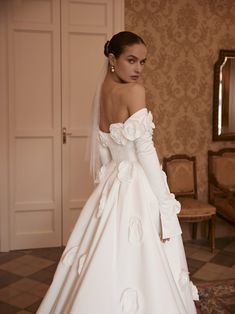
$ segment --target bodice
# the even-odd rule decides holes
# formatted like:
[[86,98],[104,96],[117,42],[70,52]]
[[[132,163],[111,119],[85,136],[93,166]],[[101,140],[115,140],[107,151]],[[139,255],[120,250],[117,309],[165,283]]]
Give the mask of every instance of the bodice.
[[152,116],[151,112],[148,112],[146,108],[144,108],[137,111],[132,115],[123,123],[115,123],[111,124],[109,130],[111,132],[107,133],[99,131],[99,140],[102,146],[109,148],[112,159],[115,163],[119,163],[124,160],[131,161],[137,161],[137,157],[136,152],[135,145],[134,141],[146,134],[152,136],[153,128],[155,127]]

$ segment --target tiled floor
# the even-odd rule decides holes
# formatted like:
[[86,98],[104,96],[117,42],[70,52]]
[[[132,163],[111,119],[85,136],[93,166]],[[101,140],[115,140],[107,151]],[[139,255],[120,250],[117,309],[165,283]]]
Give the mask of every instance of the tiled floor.
[[[26,314],[35,313],[53,277],[56,266],[63,251],[63,248],[52,248],[48,249],[38,249],[19,251],[15,251],[7,253],[0,253],[0,314]],[[216,240],[216,250],[214,254],[211,253],[207,241],[189,241],[185,242],[185,249],[192,280],[196,283],[202,281],[235,278],[235,237],[231,238],[221,238]]]

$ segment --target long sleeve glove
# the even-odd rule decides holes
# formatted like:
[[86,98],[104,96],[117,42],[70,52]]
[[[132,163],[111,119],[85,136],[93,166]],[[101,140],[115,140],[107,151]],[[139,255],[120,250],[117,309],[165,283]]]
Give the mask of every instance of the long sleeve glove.
[[143,136],[139,137],[135,142],[138,159],[144,170],[154,194],[157,198],[159,202],[160,207],[160,211],[162,230],[162,238],[164,239],[169,238],[173,236],[181,234],[181,230],[177,216],[177,214],[180,210],[180,206],[179,202],[175,200],[174,194],[170,193],[166,180],[165,174],[162,170],[159,161],[152,139],[150,132],[146,132]]
[[147,108],[140,110],[130,117],[128,122],[124,128],[124,132],[126,133],[126,137],[135,142],[137,156],[139,161],[142,166],[147,177],[153,192],[159,202],[159,206],[162,229],[162,238],[165,239],[178,235],[182,233],[177,214],[180,210],[180,203],[175,198],[174,194],[170,193],[167,183],[165,173],[162,171],[156,151],[153,143],[152,136],[154,126],[151,112],[147,113]]

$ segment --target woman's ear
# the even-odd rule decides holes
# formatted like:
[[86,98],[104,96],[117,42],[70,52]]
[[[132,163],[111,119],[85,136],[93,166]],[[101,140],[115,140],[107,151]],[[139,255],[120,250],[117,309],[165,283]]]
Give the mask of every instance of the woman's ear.
[[114,55],[115,54],[109,53],[108,58],[109,60],[109,64],[112,66],[116,65],[115,64],[116,59]]

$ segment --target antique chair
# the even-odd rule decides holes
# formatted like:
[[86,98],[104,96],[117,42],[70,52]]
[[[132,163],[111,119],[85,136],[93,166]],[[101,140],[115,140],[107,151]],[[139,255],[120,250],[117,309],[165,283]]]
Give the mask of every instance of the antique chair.
[[235,148],[225,148],[216,152],[212,151],[208,151],[208,182],[209,202],[215,206],[216,206],[218,214],[228,221],[231,224],[235,225]]
[[174,155],[168,158],[163,158],[163,169],[167,175],[167,179],[170,191],[175,194],[176,198],[181,204],[181,210],[178,216],[181,222],[188,222],[192,223],[192,236],[194,240],[197,235],[197,223],[204,221],[208,221],[209,226],[209,230],[208,235],[210,240],[211,246],[211,251],[214,252],[215,246],[215,228],[216,208],[208,203],[201,201],[197,199],[197,188],[196,165],[196,158],[185,155]]

